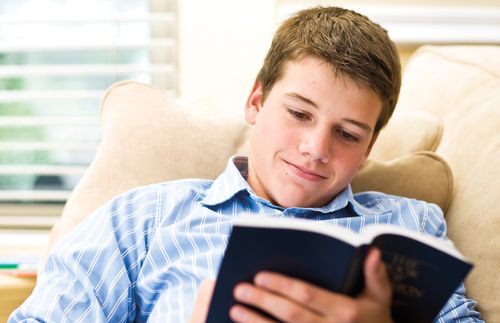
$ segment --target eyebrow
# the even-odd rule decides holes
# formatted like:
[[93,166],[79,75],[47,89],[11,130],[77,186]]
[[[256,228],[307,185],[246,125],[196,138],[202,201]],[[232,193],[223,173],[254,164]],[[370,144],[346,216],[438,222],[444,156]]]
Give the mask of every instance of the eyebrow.
[[292,98],[297,99],[303,102],[316,108],[318,108],[318,106],[315,102],[310,99],[299,94],[295,92],[289,92],[284,95]]
[[343,118],[342,120],[349,123],[353,124],[358,127],[365,130],[370,133],[373,132],[372,128],[367,124],[359,121],[347,118]]
[[[303,102],[316,108],[318,108],[318,106],[314,101],[295,92],[287,92],[289,93],[285,93],[285,96],[291,97],[291,98],[299,100]],[[367,124],[353,119],[347,118],[343,118],[342,121],[347,122],[353,124],[358,127],[369,132],[371,132],[374,130]]]

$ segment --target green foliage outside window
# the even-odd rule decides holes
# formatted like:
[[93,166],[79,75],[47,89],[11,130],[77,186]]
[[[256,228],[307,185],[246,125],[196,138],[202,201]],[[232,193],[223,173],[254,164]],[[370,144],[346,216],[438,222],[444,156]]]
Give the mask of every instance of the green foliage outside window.
[[[33,151],[4,149],[0,151],[0,165],[19,165],[42,164],[46,163],[49,158],[49,153],[45,151],[41,151],[37,150]],[[28,141],[39,141],[43,139],[43,129],[36,127],[9,127],[0,127],[0,142]],[[19,175],[13,174],[11,175],[0,175],[0,188],[8,190],[11,189],[32,189],[37,176],[31,175]],[[27,103],[15,102],[7,102],[5,103],[0,103],[0,117],[13,116],[28,116],[33,115],[33,111]],[[0,78],[0,91],[17,90],[22,90],[25,85],[25,81],[21,78]],[[0,65],[9,64],[7,56],[0,54]]]

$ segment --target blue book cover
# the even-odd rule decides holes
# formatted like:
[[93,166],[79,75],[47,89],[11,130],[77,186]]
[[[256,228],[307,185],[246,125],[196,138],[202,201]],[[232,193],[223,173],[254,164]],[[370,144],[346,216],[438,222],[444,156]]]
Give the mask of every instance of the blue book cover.
[[377,246],[382,252],[382,257],[389,274],[393,291],[392,305],[391,309],[393,318],[397,322],[432,322],[453,292],[472,268],[472,264],[448,241],[389,225],[373,225],[365,227],[359,234],[342,227],[308,220],[244,216],[236,221],[219,271],[207,318],[207,323],[230,322],[228,311],[236,302],[232,295],[235,284],[243,281],[251,282],[256,273],[263,270],[275,271],[304,280],[332,291],[355,296],[364,288],[363,262],[370,246]]

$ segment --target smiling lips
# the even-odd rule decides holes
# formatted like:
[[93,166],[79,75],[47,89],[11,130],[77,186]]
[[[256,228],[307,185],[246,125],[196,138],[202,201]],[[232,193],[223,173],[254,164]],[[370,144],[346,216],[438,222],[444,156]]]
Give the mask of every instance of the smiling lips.
[[285,162],[289,167],[294,174],[303,179],[309,181],[315,182],[323,180],[327,178],[327,177],[313,171],[293,164],[285,161]]

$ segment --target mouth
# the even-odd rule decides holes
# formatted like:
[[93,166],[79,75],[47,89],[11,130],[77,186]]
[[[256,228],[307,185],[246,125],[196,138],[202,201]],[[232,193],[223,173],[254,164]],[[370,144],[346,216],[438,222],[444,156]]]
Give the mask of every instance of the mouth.
[[291,171],[293,173],[300,178],[301,178],[307,181],[315,182],[323,180],[327,178],[327,177],[319,173],[301,166],[296,165],[292,163],[285,161],[285,163]]

